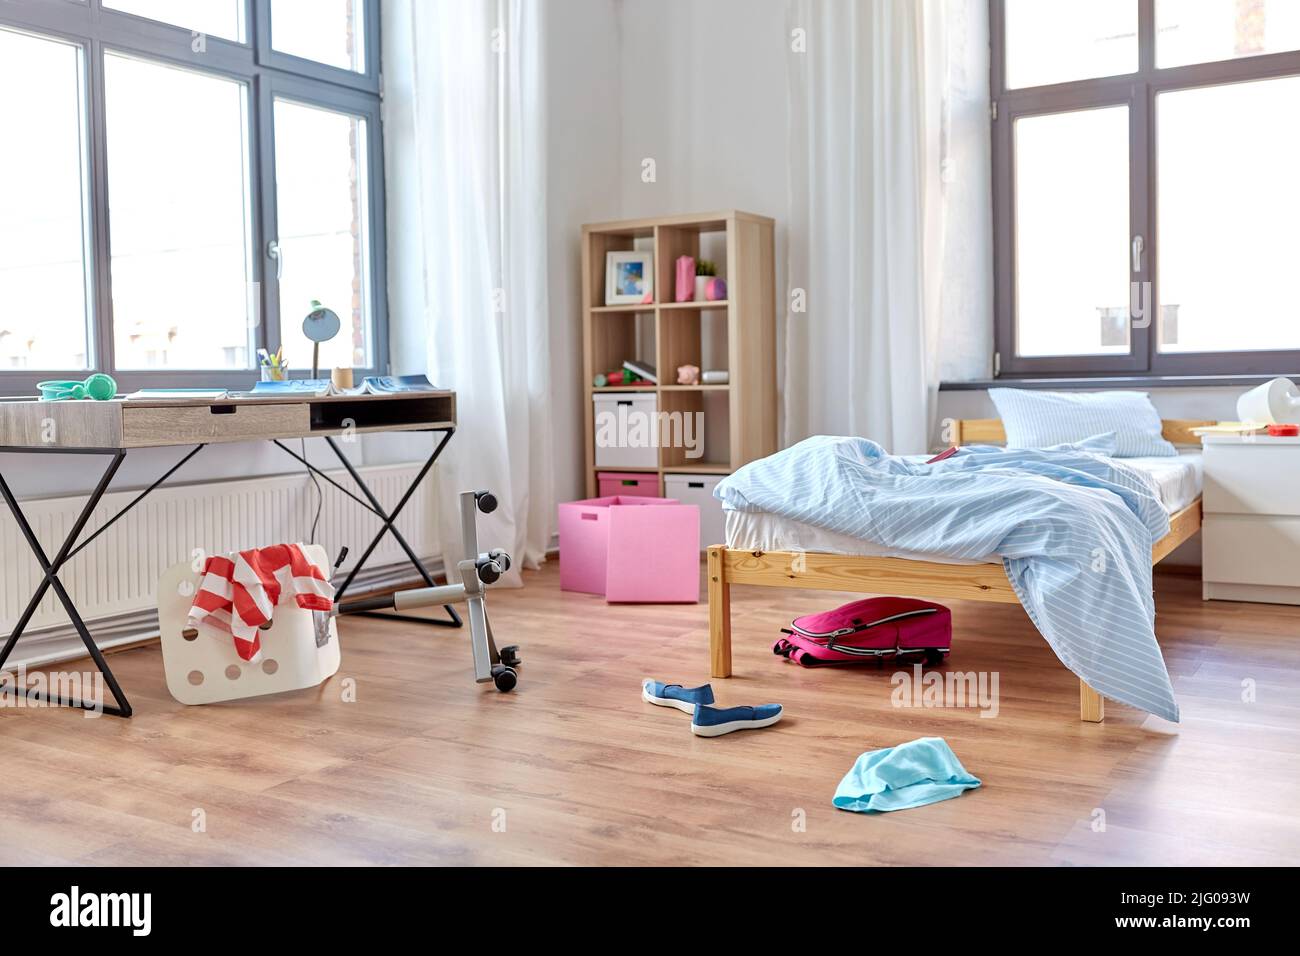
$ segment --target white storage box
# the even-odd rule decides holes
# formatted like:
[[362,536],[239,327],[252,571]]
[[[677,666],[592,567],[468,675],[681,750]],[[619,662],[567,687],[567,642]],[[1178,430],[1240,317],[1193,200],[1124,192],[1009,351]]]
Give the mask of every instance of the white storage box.
[[682,503],[698,505],[700,514],[700,538],[701,550],[716,544],[726,544],[725,519],[721,501],[713,497],[713,490],[723,476],[719,475],[687,474],[664,474],[665,496],[676,499]]
[[630,391],[597,393],[593,395],[595,454],[595,466],[602,468],[656,468],[658,464],[658,429],[656,396],[654,392],[640,392]]

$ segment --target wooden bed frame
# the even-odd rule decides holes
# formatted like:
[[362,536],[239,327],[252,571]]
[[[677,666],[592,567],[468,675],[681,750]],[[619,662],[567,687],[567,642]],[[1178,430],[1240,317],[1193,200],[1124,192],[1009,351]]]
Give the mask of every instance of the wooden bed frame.
[[[1000,564],[958,565],[898,558],[864,557],[819,552],[747,551],[717,545],[707,548],[707,561],[711,673],[714,678],[728,678],[732,673],[730,594],[731,585],[747,585],[1012,603],[1020,603]],[[1152,547],[1152,561],[1155,565],[1201,528],[1201,497],[1170,517],[1170,531]],[[1005,433],[1000,419],[958,420],[953,445],[1005,442]],[[1162,435],[1173,444],[1200,444],[1191,429],[1214,424],[1208,421],[1167,420],[1163,422]],[[1080,720],[1100,723],[1104,718],[1104,704],[1102,696],[1080,679]]]

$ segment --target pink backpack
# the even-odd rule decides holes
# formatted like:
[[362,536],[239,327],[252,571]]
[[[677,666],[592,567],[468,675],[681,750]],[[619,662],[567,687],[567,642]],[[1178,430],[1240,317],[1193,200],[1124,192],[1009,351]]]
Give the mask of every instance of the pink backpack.
[[938,604],[903,597],[875,597],[852,602],[836,609],[795,619],[773,646],[773,653],[808,667],[838,664],[858,664],[890,658],[921,657],[930,665],[940,664],[949,653],[951,642],[951,614],[948,608]]

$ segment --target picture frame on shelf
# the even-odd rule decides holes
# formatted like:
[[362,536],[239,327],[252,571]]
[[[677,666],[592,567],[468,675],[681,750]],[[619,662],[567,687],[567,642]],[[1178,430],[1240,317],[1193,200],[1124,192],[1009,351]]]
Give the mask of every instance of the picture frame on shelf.
[[639,304],[653,300],[654,288],[654,273],[653,252],[646,250],[608,251],[606,261],[605,306]]

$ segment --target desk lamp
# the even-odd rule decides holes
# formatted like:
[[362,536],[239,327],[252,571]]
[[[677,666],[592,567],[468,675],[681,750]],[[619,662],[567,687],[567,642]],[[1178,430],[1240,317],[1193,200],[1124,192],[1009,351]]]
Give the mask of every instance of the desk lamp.
[[323,307],[319,300],[311,300],[312,311],[304,318],[303,331],[306,338],[313,342],[312,380],[319,378],[319,347],[321,342],[329,341],[339,333],[342,324],[339,318],[332,310]]

